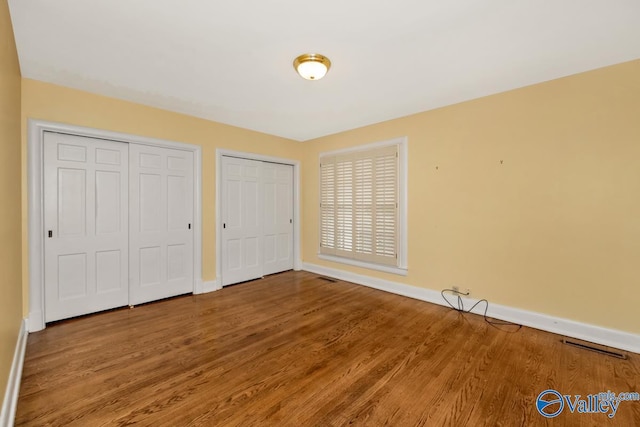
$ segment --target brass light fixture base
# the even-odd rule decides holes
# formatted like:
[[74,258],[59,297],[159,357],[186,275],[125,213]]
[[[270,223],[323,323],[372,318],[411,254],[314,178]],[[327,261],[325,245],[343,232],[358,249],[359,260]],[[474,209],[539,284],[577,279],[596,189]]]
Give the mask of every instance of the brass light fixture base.
[[331,61],[324,55],[312,53],[314,54],[303,54],[299,56],[293,61],[293,65],[297,72],[304,78],[308,80],[320,80],[328,72],[331,66]]

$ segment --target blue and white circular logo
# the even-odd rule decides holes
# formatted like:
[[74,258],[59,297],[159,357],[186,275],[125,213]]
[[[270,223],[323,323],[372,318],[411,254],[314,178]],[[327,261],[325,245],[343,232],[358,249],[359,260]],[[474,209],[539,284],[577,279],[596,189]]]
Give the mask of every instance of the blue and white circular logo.
[[564,401],[562,395],[556,390],[549,389],[540,393],[537,398],[536,403],[536,407],[539,413],[543,416],[547,418],[552,418],[557,416],[561,413],[564,408]]

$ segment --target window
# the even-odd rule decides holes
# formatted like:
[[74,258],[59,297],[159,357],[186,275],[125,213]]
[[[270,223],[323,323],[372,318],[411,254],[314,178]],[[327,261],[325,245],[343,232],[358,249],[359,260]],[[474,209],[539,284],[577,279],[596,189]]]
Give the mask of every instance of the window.
[[363,146],[345,150],[320,154],[320,257],[370,267],[385,266],[390,268],[377,268],[382,270],[403,273],[394,269],[398,268],[406,271],[405,204],[406,179],[405,152],[406,138]]

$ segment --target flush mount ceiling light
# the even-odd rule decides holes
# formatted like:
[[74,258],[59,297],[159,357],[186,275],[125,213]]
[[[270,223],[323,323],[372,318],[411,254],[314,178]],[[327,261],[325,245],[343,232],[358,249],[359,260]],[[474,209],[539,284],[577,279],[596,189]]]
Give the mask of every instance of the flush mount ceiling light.
[[294,67],[300,76],[308,80],[318,80],[325,76],[331,65],[330,60],[325,56],[318,54],[303,54],[296,58],[293,63]]

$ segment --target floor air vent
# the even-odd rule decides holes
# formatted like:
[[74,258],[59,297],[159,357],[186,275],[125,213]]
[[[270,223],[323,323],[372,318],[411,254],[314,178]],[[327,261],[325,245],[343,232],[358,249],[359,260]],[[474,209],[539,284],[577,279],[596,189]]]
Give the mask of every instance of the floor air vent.
[[598,345],[586,342],[582,342],[572,339],[564,338],[562,341],[563,343],[574,347],[596,352],[605,355],[622,359],[626,359],[628,358],[627,354],[616,350],[611,350],[605,347],[598,346]]
[[335,283],[338,281],[332,278],[322,276],[318,276],[318,280],[319,279],[333,283]]

